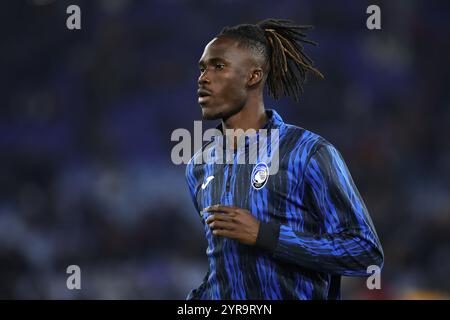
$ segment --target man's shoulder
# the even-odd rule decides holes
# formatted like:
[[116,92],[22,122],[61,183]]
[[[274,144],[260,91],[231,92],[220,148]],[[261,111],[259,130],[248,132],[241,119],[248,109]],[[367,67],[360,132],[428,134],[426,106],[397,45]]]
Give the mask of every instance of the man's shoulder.
[[213,147],[213,140],[204,143],[200,149],[196,151],[187,164],[186,172],[193,171],[195,166],[198,166],[202,164],[204,159],[204,154],[212,145]]
[[309,155],[313,154],[322,147],[327,146],[334,147],[331,142],[330,142],[318,133],[312,131],[296,125],[290,124],[285,124],[284,127],[285,127],[283,135],[284,135],[286,141],[294,148],[298,151],[304,152],[306,148],[306,150]]

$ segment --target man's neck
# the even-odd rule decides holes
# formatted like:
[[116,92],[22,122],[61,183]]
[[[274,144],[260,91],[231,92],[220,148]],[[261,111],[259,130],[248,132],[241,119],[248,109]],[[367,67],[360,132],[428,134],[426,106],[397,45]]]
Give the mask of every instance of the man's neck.
[[265,110],[264,103],[262,102],[257,105],[253,106],[246,106],[238,113],[225,120],[222,120],[222,126],[223,130],[230,129],[241,129],[245,131],[249,129],[259,130],[264,126],[268,119]]
[[245,132],[239,134],[235,131],[232,136],[233,138],[233,142],[229,147],[236,150],[241,134],[245,134],[246,130],[253,129],[256,131],[260,129],[264,126],[268,119],[268,117],[265,111],[263,100],[261,98],[256,104],[247,105],[238,113],[232,116],[225,120],[222,120],[222,128],[224,133],[226,133],[228,129],[236,130],[237,129],[241,129]]

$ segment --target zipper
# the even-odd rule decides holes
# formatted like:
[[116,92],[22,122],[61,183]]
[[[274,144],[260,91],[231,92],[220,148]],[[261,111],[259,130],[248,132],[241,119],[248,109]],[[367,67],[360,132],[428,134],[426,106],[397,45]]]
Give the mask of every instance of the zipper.
[[230,190],[230,183],[231,177],[232,167],[234,167],[230,164],[229,163],[228,168],[227,180],[226,185],[226,192],[228,193]]
[[237,156],[238,150],[234,149],[233,150],[233,162],[230,164],[228,164],[228,171],[226,185],[226,193],[229,193],[230,191],[230,183],[232,172],[233,166],[237,158]]

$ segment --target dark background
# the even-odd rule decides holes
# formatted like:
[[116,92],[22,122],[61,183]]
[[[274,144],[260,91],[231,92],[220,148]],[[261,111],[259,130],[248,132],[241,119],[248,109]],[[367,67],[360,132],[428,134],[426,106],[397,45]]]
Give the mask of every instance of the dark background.
[[[369,291],[362,278],[343,278],[343,299],[383,299],[450,298],[450,150],[449,145],[450,87],[450,3],[446,1],[236,1],[162,0],[154,1],[107,0],[77,1],[3,1],[0,14],[0,298],[65,299],[183,299],[191,289],[199,284],[206,271],[205,241],[200,221],[190,200],[184,178],[185,165],[174,165],[171,160],[171,132],[177,128],[193,129],[193,122],[201,116],[196,96],[197,62],[205,46],[224,26],[248,22],[253,23],[268,17],[292,19],[300,24],[311,24],[316,27],[308,35],[320,45],[306,49],[324,75],[325,81],[310,77],[300,104],[288,99],[266,101],[266,107],[275,108],[286,121],[318,133],[334,144],[342,153],[371,214],[385,252],[385,266],[382,273],[382,290]],[[66,289],[66,268],[73,264],[81,266],[82,290]],[[382,30],[366,29],[366,7],[371,4],[380,5]],[[66,9],[72,3],[81,7],[81,30],[68,30]]]

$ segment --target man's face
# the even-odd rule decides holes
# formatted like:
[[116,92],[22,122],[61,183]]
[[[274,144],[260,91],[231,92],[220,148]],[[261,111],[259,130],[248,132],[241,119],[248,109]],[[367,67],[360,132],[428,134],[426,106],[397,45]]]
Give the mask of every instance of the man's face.
[[251,66],[251,57],[248,50],[238,47],[239,41],[226,37],[214,38],[210,43],[208,43],[199,62],[200,74],[198,81],[198,102],[201,106],[203,119],[209,120],[218,119],[226,119],[242,110],[247,100],[247,85],[249,73]]

